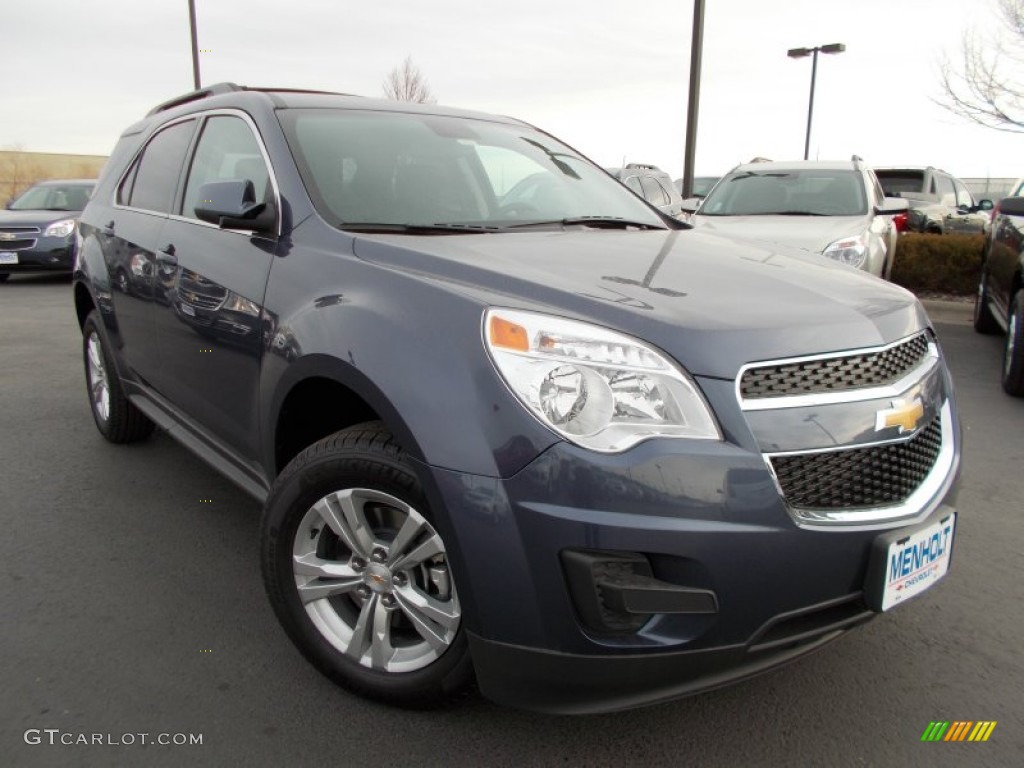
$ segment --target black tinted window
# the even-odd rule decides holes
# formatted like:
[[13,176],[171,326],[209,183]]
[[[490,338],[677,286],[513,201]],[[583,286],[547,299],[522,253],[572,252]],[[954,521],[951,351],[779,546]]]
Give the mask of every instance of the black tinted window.
[[231,180],[249,180],[253,182],[257,198],[263,200],[269,190],[269,174],[258,144],[248,124],[242,118],[231,116],[215,116],[206,121],[193,158],[186,187],[182,214],[195,219],[194,209],[199,200],[199,192],[201,185],[209,182]]
[[134,182],[125,202],[124,195],[119,196],[119,201],[136,208],[166,213],[170,212],[174,193],[194,126],[194,121],[190,120],[173,125],[157,134],[148,144],[134,172]]
[[920,193],[924,191],[924,171],[902,170],[876,170],[876,174],[887,196],[894,197],[906,196],[906,194]]

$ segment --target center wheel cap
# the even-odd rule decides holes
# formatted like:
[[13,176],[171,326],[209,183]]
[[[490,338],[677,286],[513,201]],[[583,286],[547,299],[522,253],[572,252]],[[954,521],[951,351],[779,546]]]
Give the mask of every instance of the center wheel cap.
[[386,566],[379,564],[372,564],[367,567],[364,577],[364,583],[373,591],[377,593],[386,594],[391,592],[393,587],[393,580],[391,572]]

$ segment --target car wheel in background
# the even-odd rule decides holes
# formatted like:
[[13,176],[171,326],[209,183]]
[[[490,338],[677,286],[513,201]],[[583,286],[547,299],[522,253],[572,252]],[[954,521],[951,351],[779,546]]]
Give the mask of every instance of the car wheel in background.
[[1008,317],[1008,327],[1004,352],[1004,359],[1002,385],[1007,393],[1014,396],[1024,396],[1024,334],[1024,289],[1019,289],[1013,299]]
[[978,288],[975,297],[973,312],[973,327],[979,333],[988,335],[998,333],[1002,330],[991,311],[988,300],[988,293],[984,271],[979,279]]
[[425,496],[407,457],[382,424],[375,422],[348,428],[319,441],[299,454],[279,476],[267,501],[262,524],[262,564],[264,584],[280,623],[307,659],[329,677],[353,692],[393,704],[409,706],[437,706],[467,689],[472,681],[472,669],[455,582],[450,571],[445,542],[431,523]]
[[124,393],[114,365],[106,349],[106,342],[99,326],[98,313],[94,310],[87,318],[83,326],[83,354],[87,387],[90,399],[91,410],[98,429],[105,438],[114,443],[127,443],[144,439],[152,433],[155,425],[127,399]]

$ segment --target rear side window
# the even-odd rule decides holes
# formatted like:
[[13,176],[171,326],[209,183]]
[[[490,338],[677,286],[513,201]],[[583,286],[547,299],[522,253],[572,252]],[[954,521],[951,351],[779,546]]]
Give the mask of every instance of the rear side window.
[[195,207],[199,201],[199,190],[202,185],[209,182],[232,180],[248,180],[253,182],[257,200],[265,200],[272,191],[269,181],[270,175],[256,139],[247,122],[238,117],[223,115],[209,118],[205,123],[192,162],[186,186],[182,215],[195,219]]
[[939,196],[942,203],[946,205],[954,206],[956,203],[956,198],[952,178],[941,174],[936,174],[935,178],[936,188],[936,192]]
[[656,180],[648,177],[641,177],[640,180],[644,195],[648,201],[657,206],[668,205],[670,201],[664,189],[660,186]]
[[187,120],[173,125],[159,132],[152,138],[119,187],[117,200],[119,204],[150,211],[169,213],[185,156],[195,125],[195,120]]

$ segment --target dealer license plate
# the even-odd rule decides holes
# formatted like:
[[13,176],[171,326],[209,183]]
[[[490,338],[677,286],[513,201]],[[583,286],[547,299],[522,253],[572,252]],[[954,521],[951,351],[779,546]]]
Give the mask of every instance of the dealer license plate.
[[10,265],[19,263],[18,258],[18,254],[15,252],[8,252],[0,251],[0,264],[5,264]]
[[948,572],[955,526],[955,513],[951,512],[949,516],[938,522],[916,531],[889,544],[886,555],[884,584],[880,608],[884,611],[909,599],[928,589]]

